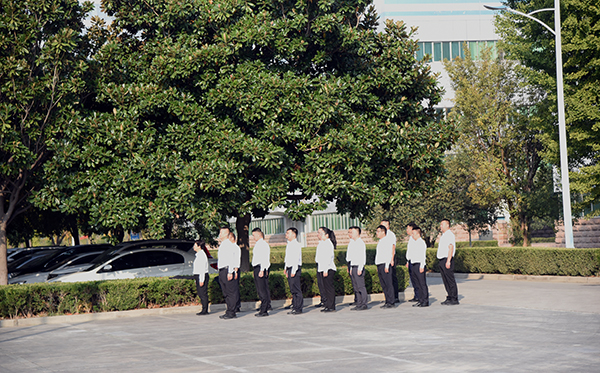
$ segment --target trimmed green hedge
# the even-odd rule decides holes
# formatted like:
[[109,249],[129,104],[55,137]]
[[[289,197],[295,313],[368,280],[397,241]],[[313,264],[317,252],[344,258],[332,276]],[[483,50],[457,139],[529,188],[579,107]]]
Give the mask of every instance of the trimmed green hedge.
[[[163,278],[142,278],[130,280],[119,280],[73,283],[48,283],[0,286],[0,318],[26,317],[126,310],[198,304],[194,281]],[[291,298],[291,293],[283,271],[272,271],[269,280],[272,300]],[[305,298],[319,295],[315,269],[302,270],[302,290]],[[241,301],[258,301],[252,273],[243,273],[240,282]],[[350,278],[344,268],[339,268],[335,276],[335,289],[337,295],[354,294]],[[378,293],[382,292],[375,266],[367,266],[365,276],[366,287],[369,293]],[[216,275],[210,275],[209,292],[209,301],[214,304],[223,303],[223,297]],[[405,267],[397,267],[400,291],[404,291],[408,285],[409,277]]]

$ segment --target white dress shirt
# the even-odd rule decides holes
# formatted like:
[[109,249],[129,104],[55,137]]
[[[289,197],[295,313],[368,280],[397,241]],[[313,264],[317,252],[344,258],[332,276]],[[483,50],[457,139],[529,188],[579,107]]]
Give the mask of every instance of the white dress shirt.
[[346,260],[351,266],[358,265],[358,271],[362,271],[366,262],[366,245],[360,237],[355,240],[352,239],[351,238],[347,248]]
[[268,243],[262,238],[257,241],[253,249],[253,253],[252,264],[253,267],[260,265],[260,270],[262,271],[269,268],[271,263],[270,262],[270,247]]
[[327,271],[330,269],[335,270],[337,269],[334,262],[334,248],[333,244],[329,238],[328,239],[319,241],[319,243],[316,250],[315,261],[317,264],[317,272],[323,272]]
[[437,258],[440,259],[447,258],[449,251],[449,246],[452,245],[453,247],[452,257],[454,257],[456,250],[455,234],[448,229],[445,233],[443,233],[440,239],[437,252]]
[[420,263],[420,268],[424,268],[426,264],[426,251],[427,247],[425,241],[421,237],[416,240],[412,239],[412,242],[409,240],[408,246],[406,254],[406,259],[412,263],[410,264],[415,264]]
[[286,248],[285,257],[284,262],[285,260],[285,268],[291,267],[291,274],[295,274],[298,269],[298,267],[302,265],[302,249],[300,244],[296,239],[291,240],[293,241],[288,241]]
[[193,263],[193,274],[199,274],[202,280],[201,282],[203,282],[203,278],[206,273],[208,273],[208,259],[204,250],[200,250],[196,252],[196,254],[195,259]]
[[376,265],[381,264],[385,264],[386,269],[390,266],[393,255],[393,243],[389,236],[386,235],[384,238],[380,239],[377,245],[376,251],[375,262]]
[[394,246],[397,246],[397,238],[394,232],[388,229],[386,233],[386,237],[388,237],[391,241]]
[[218,269],[228,268],[228,273],[233,273],[235,268],[239,268],[240,263],[241,251],[238,245],[233,243],[228,239],[224,239],[221,243],[218,249]]

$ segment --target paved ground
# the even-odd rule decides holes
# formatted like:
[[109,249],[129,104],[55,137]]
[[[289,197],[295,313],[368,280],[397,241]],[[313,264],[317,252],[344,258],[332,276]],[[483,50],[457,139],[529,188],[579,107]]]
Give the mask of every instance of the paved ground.
[[[385,372],[399,371],[422,372],[438,371],[449,372],[596,372],[600,371],[600,283],[570,283],[458,279],[461,306],[441,306],[446,294],[439,278],[428,278],[432,304],[429,308],[413,308],[411,303],[404,302],[394,309],[379,309],[379,301],[370,302],[371,309],[363,312],[350,311],[347,304],[338,304],[338,312],[326,314],[313,307],[306,308],[307,313],[297,316],[287,315],[287,310],[276,309],[267,318],[258,318],[250,311],[241,313],[237,320],[219,320],[220,311],[204,317],[194,315],[195,308],[180,309],[180,313],[86,321],[73,317],[66,323],[0,328],[0,372],[218,372],[230,370],[243,372],[300,371]],[[410,288],[405,296],[412,296]]]

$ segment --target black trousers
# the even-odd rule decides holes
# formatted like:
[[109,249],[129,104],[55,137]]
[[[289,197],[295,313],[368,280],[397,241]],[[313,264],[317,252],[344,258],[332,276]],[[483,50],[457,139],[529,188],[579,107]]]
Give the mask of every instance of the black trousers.
[[416,280],[414,272],[412,270],[412,265],[411,261],[408,261],[409,277],[414,290],[414,298],[416,299],[420,299],[419,296],[419,289],[416,283],[417,280]]
[[321,294],[321,302],[324,306],[327,302],[327,293],[325,290],[325,286],[323,281],[324,275],[323,277],[323,272],[317,272],[317,280],[320,296]]
[[[428,287],[426,281],[426,273],[424,268],[423,274],[420,271],[420,263],[411,263],[409,267],[409,271],[411,275],[411,281],[413,281],[413,286],[415,289],[415,296],[419,301],[419,303],[429,305],[429,300]],[[419,294],[419,296],[416,295]]]
[[385,302],[389,304],[394,304],[395,300],[393,292],[394,292],[392,281],[392,270],[393,268],[390,264],[388,273],[385,272],[385,268],[386,264],[378,264],[377,266],[378,274],[381,286],[384,293],[385,298]]
[[[323,276],[323,272],[317,272],[318,274],[320,273],[322,278],[323,290],[320,289],[321,293],[322,301],[325,307],[330,309],[335,310],[335,290],[334,283],[336,270],[330,269],[327,272],[327,276]],[[325,300],[323,300],[323,293],[325,296]]]
[[367,306],[368,297],[365,282],[364,275],[365,277],[365,272],[364,268],[360,275],[358,275],[358,266],[350,266],[350,275],[355,295],[355,301],[357,306]]
[[450,260],[450,267],[448,270],[446,267],[446,263],[449,258],[443,258],[439,260],[439,266],[442,279],[447,293],[447,297],[446,299],[452,302],[458,302],[458,296],[457,285],[455,280],[454,271],[454,260]]
[[226,305],[226,314],[230,316],[236,316],[236,310],[237,304],[239,297],[239,287],[238,283],[235,279],[229,280],[227,279],[228,273],[228,268],[220,268],[219,271],[219,282],[222,290]]
[[292,296],[292,309],[296,311],[301,312],[303,307],[303,296],[301,288],[301,266],[299,266],[294,276],[295,277],[291,277],[291,271],[292,267],[286,267],[286,274],[289,286]]
[[261,303],[260,309],[259,313],[266,313],[271,302],[269,284],[268,280],[269,274],[269,270],[265,270],[263,273],[263,277],[259,277],[261,266],[254,266],[254,280],[257,291],[258,296]]
[[394,261],[394,265],[390,267],[391,274],[392,278],[393,293],[394,301],[398,300],[399,289],[398,282],[396,267],[397,263],[397,260],[395,250],[393,255]]
[[203,313],[204,311],[208,312],[208,286],[209,276],[207,272],[203,277],[203,284],[201,287],[200,282],[200,275],[198,274],[194,274],[193,276],[195,280],[197,293],[201,301],[202,309]]

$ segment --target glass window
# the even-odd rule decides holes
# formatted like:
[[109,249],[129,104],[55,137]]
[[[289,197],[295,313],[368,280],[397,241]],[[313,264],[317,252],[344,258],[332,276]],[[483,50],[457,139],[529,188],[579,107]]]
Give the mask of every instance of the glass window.
[[429,55],[431,57],[427,60],[430,62],[433,55],[432,50],[432,43],[428,42],[425,42],[424,45],[424,53],[425,55]]
[[433,50],[434,48],[433,59],[435,61],[441,61],[442,57],[442,43],[433,43]]
[[332,230],[343,230],[347,229],[351,226],[360,226],[360,221],[356,218],[354,219],[350,218],[350,214],[345,214],[343,215],[332,213],[328,214],[324,214],[314,215],[311,217],[312,221],[312,231],[317,231],[319,227],[323,226],[328,228]]
[[461,47],[461,43],[459,42],[452,42],[452,60],[453,60],[458,57],[461,57],[462,59]]
[[136,252],[138,253],[133,253],[125,255],[116,259],[109,263],[112,267],[108,272],[111,272],[130,269],[139,268],[144,266],[144,256],[147,252]]
[[184,263],[184,257],[177,253],[169,251],[162,251],[159,250],[155,251],[149,251],[145,252],[146,266],[150,267],[153,266],[158,266]]
[[469,42],[469,49],[471,54],[471,58],[474,60],[479,60],[479,46],[478,42]]
[[424,56],[423,45],[425,43],[419,42],[418,45],[418,49],[416,55],[417,60],[423,60]]
[[284,218],[274,218],[276,219],[270,219],[254,220],[250,223],[249,230],[250,234],[254,228],[260,228],[262,232],[266,235],[277,234],[285,234],[284,227]]
[[453,57],[451,57],[450,48],[450,43],[448,42],[443,42],[442,45],[443,59],[448,60],[449,60]]

